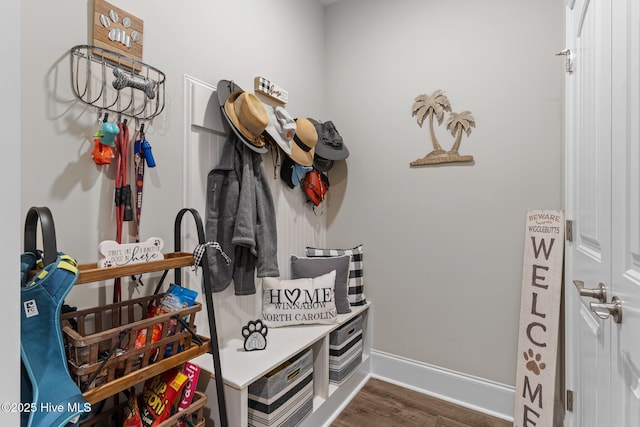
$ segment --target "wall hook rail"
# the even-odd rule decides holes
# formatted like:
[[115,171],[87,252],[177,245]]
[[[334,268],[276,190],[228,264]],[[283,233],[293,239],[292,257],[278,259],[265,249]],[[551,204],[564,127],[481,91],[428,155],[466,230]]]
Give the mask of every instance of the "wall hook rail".
[[77,45],[70,49],[71,71],[71,85],[75,96],[85,104],[96,107],[99,111],[110,112],[142,120],[151,120],[162,112],[165,106],[165,87],[166,75],[161,71],[154,67],[119,53],[93,45]]

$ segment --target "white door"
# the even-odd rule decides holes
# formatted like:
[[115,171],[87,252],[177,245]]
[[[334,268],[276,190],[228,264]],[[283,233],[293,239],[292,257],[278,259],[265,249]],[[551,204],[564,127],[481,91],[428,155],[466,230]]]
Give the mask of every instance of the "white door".
[[612,426],[640,426],[640,2],[636,0],[614,0],[612,4],[613,39],[612,48],[612,206],[612,258],[611,293],[621,299],[622,311],[622,320],[621,324],[610,323],[612,338],[612,371],[611,416]]
[[572,70],[566,77],[566,132],[567,138],[566,161],[566,218],[573,221],[572,241],[566,243],[565,293],[566,313],[566,387],[573,391],[573,411],[565,414],[565,425],[575,427],[609,427],[609,405],[602,403],[609,400],[610,322],[599,319],[590,309],[589,303],[597,300],[580,296],[574,284],[582,282],[585,288],[597,288],[600,282],[610,287],[611,255],[611,63],[610,0],[578,0],[567,11],[566,35]]
[[[640,179],[638,174],[640,159],[638,123],[640,119],[640,67],[639,9],[637,0],[580,0],[567,3],[567,46],[570,50],[572,71],[567,77],[566,217],[573,220],[573,240],[566,245],[566,388],[573,391],[573,411],[565,413],[565,425],[576,427],[625,427],[640,426],[640,320]],[[621,320],[611,314],[616,296],[620,301]],[[601,286],[606,293],[600,302],[596,297]]]

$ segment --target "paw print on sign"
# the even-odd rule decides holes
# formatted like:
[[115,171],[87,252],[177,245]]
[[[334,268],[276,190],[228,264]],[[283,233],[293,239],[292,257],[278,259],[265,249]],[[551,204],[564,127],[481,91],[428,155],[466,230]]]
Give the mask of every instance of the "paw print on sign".
[[266,336],[268,332],[267,326],[263,324],[261,320],[254,321],[249,321],[247,325],[242,327],[242,334],[245,340],[244,343],[244,347],[245,351],[262,350],[266,349]]
[[99,18],[100,22],[104,28],[108,30],[108,37],[112,42],[120,44],[128,48],[131,48],[132,42],[138,42],[140,39],[140,33],[136,30],[130,28],[132,25],[132,20],[130,17],[126,16],[121,20],[116,10],[110,9],[108,14],[101,14]]
[[540,375],[541,371],[545,369],[546,365],[544,362],[540,363],[541,357],[540,353],[534,355],[533,349],[529,349],[528,352],[523,352],[523,356],[526,362],[526,368],[531,371],[536,375]]

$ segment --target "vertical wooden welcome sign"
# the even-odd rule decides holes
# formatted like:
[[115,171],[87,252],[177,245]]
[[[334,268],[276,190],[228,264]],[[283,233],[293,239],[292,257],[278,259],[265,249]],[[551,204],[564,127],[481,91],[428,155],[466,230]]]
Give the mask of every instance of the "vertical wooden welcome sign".
[[554,399],[561,291],[563,271],[564,237],[564,216],[562,211],[548,210],[534,210],[528,212],[526,224],[518,353],[515,396],[514,427],[548,427],[553,426]]

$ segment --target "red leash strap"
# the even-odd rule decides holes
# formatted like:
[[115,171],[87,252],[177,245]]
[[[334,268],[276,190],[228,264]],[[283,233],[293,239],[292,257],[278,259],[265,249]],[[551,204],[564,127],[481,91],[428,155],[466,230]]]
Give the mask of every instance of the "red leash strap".
[[[114,198],[115,206],[116,228],[116,241],[122,244],[122,234],[123,222],[131,219],[127,219],[127,210],[131,212],[131,195],[130,188],[127,184],[127,180],[129,155],[129,131],[126,121],[118,123],[120,131],[116,136],[115,140],[116,152],[116,163],[115,194]],[[121,302],[121,282],[120,278],[116,278],[114,284],[113,303]]]

